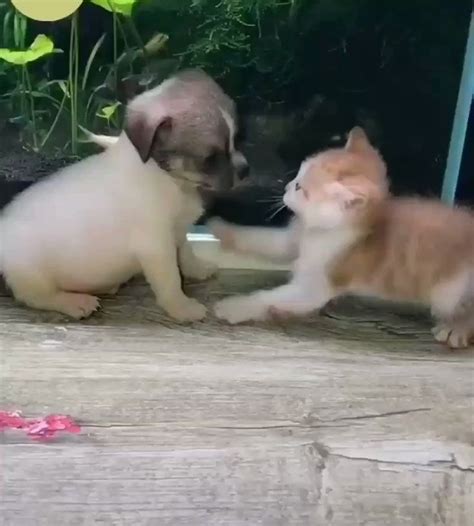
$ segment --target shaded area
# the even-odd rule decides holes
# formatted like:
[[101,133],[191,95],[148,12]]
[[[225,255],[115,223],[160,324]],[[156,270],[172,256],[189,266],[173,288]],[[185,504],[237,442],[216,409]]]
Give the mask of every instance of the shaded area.
[[[191,326],[177,325],[157,309],[149,287],[138,280],[123,288],[117,297],[105,299],[103,311],[86,322],[68,322],[63,316],[24,309],[0,293],[0,323],[2,342],[0,407],[32,415],[55,413],[70,414],[83,429],[80,434],[59,436],[53,445],[32,444],[29,438],[10,430],[0,435],[2,495],[0,510],[4,525],[58,523],[68,526],[84,523],[189,526],[197,524],[239,526],[258,524],[277,526],[312,526],[316,523],[352,526],[357,524],[467,526],[472,524],[474,468],[472,418],[472,352],[449,352],[431,339],[426,312],[374,303],[344,301],[331,306],[325,315],[295,322],[230,327],[211,318]],[[229,271],[209,283],[189,286],[189,293],[210,304],[222,296],[281,282],[283,274]]]
[[[147,41],[158,31],[170,36],[166,46],[149,61],[132,64],[133,75],[121,78],[114,91],[108,81],[97,92],[99,99],[126,101],[141,82],[150,87],[181,66],[199,66],[211,73],[238,102],[242,116],[243,146],[254,170],[250,184],[280,186],[293,175],[302,159],[310,153],[343,143],[345,134],[355,124],[362,125],[386,158],[395,193],[439,194],[445,163],[472,3],[468,0],[417,0],[409,3],[396,0],[298,0],[286,3],[269,0],[187,1],[181,2],[140,2],[133,15],[142,40]],[[3,203],[28,182],[61,165],[64,155],[56,149],[29,157],[17,145],[0,151],[0,182],[14,178],[20,183],[1,187]],[[85,3],[79,15],[81,62],[83,67],[97,41],[105,31],[106,37],[97,57],[93,78],[113,60],[112,21],[109,12]],[[53,24],[30,24],[28,38],[39,32],[46,32],[65,53],[52,56],[47,62],[32,66],[32,76],[49,80],[65,77],[68,66],[69,24],[68,20]],[[240,223],[265,224],[272,212],[261,200],[262,190],[239,190],[232,205],[227,197],[216,206],[227,207]],[[473,130],[471,121],[458,194],[460,200],[472,202],[474,195],[471,179],[474,168]],[[4,88],[9,76],[0,76],[0,88]],[[277,223],[286,222],[284,214],[271,219]],[[94,119],[98,130],[104,125],[103,120]],[[65,122],[56,131],[62,139]],[[2,131],[2,142],[8,134]],[[48,161],[54,150],[54,160]]]

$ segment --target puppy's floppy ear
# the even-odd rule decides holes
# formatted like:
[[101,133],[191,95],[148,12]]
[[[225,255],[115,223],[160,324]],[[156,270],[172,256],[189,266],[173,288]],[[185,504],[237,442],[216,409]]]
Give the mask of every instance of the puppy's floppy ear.
[[345,147],[346,150],[354,152],[361,152],[371,147],[370,142],[364,130],[360,127],[355,127],[350,131]]
[[168,116],[163,116],[159,118],[155,118],[146,114],[145,112],[138,112],[130,111],[127,117],[125,128],[126,134],[140,156],[141,160],[145,163],[149,160],[154,146],[163,147],[167,142],[172,130],[172,119]]

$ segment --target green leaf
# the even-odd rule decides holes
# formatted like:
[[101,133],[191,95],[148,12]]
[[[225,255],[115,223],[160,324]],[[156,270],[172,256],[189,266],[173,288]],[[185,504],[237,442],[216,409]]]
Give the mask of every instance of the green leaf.
[[131,16],[134,5],[139,1],[137,0],[90,0],[91,3],[97,5],[110,12],[127,16]]
[[19,65],[26,65],[26,64],[37,60],[46,55],[63,51],[55,49],[53,41],[44,35],[38,35],[28,49],[23,51],[18,51],[5,48],[0,48],[0,58],[12,64]]
[[113,104],[108,106],[103,107],[100,112],[97,113],[97,116],[105,119],[109,121],[114,115],[115,114],[117,109],[117,108],[122,104],[118,101]]

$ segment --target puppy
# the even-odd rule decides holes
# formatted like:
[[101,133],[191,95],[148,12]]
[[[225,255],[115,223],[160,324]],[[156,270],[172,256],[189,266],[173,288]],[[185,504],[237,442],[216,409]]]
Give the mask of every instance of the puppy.
[[180,272],[187,278],[206,279],[214,273],[214,268],[196,258],[186,240],[186,231],[201,216],[203,209],[200,188],[211,190],[229,188],[246,169],[245,158],[235,149],[236,115],[234,102],[202,71],[184,71],[134,99],[128,106],[124,132],[102,152],[61,170],[24,191],[5,208],[0,219],[0,270],[16,299],[33,308],[57,311],[78,319],[91,315],[100,306],[96,295],[115,292],[120,285],[139,273],[143,273],[156,296],[158,304],[171,316],[180,321],[200,320],[205,316],[205,307],[182,292]]

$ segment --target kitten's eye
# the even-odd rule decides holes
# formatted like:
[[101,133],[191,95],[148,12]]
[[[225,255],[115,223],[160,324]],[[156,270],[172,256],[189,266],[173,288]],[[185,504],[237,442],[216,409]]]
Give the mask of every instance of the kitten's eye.
[[296,182],[295,185],[295,191],[303,190],[302,191],[305,199],[308,199],[308,192],[299,184],[301,183]]

